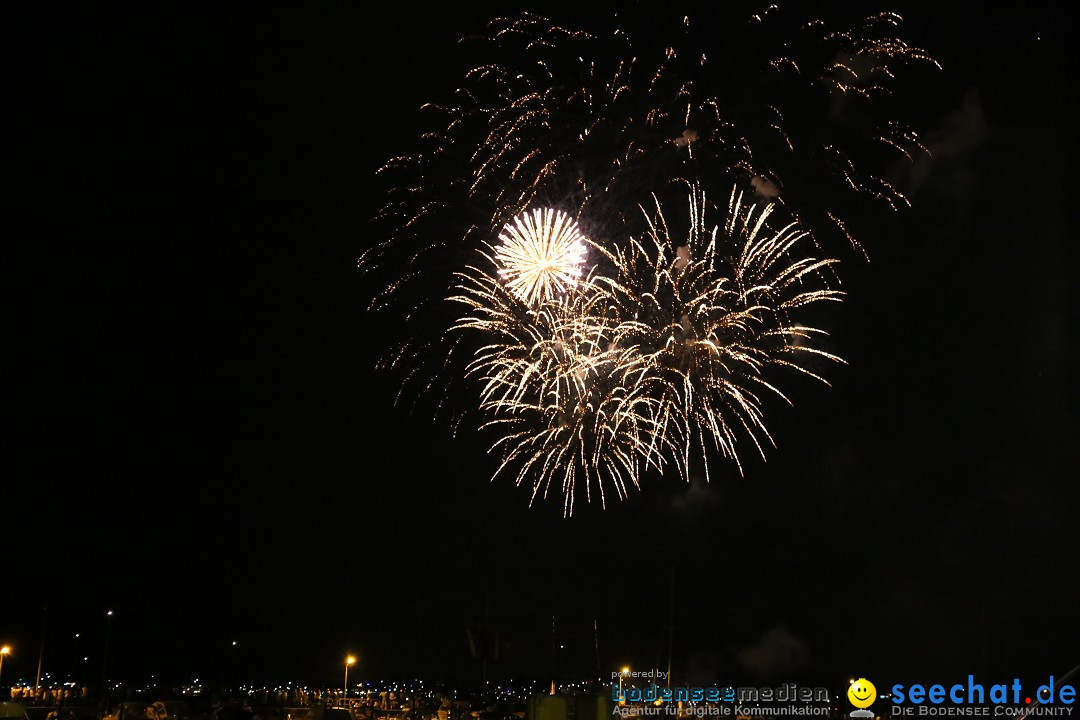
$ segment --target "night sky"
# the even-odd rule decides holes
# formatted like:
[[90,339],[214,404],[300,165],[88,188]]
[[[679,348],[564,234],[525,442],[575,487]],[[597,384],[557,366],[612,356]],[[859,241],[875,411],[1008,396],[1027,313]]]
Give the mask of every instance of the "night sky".
[[[554,668],[563,678],[595,674],[593,619],[598,621],[601,668],[665,666],[670,574],[674,566],[674,669],[686,681],[835,681],[845,677],[1060,676],[1080,657],[1077,506],[1076,309],[1069,277],[1077,261],[1067,169],[1076,157],[1065,18],[1044,4],[869,4],[905,15],[904,38],[931,51],[945,68],[911,100],[909,116],[935,155],[904,179],[914,209],[871,221],[871,262],[846,260],[847,303],[832,315],[832,344],[850,365],[830,370],[831,389],[804,382],[769,421],[778,446],[766,462],[749,460],[745,479],[723,464],[708,485],[655,484],[606,510],[582,505],[566,520],[557,501],[528,508],[529,490],[489,479],[496,462],[473,430],[452,438],[447,427],[395,403],[395,381],[372,370],[390,330],[368,315],[355,259],[378,238],[370,221],[385,192],[374,172],[387,157],[414,150],[420,103],[446,96],[466,68],[454,42],[498,13],[536,7],[337,3],[120,3],[97,8],[23,2],[4,8],[7,96],[9,300],[8,461],[0,489],[0,638],[16,651],[3,665],[4,680],[33,679],[46,606],[45,671],[97,682],[108,608],[113,610],[110,674],[123,681],[217,679],[227,667],[238,682],[333,684],[347,650],[360,656],[356,678],[477,679],[480,665],[469,658],[466,627],[482,619],[486,600],[504,650],[492,676],[546,678],[552,670],[552,615],[559,646]],[[588,11],[568,6],[543,9],[570,25]]]

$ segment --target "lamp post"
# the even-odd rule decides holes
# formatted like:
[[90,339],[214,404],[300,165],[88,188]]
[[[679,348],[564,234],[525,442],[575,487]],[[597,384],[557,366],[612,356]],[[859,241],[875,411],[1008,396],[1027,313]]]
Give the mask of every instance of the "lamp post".
[[350,655],[345,658],[344,682],[343,691],[343,706],[345,706],[345,701],[347,698],[347,688],[348,670],[351,665],[355,664],[356,660],[354,656]]
[[11,653],[11,648],[6,645],[0,648],[0,677],[2,677],[2,667],[4,658]]
[[105,635],[102,662],[102,704],[106,711],[109,709],[108,702],[108,685],[107,668],[109,643],[111,630],[111,621],[113,614],[113,610],[108,610],[106,614]]

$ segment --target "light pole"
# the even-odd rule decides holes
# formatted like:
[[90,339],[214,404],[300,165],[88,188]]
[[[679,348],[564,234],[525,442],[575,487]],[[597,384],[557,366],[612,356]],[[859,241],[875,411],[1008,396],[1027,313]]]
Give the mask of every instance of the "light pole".
[[80,675],[79,666],[77,661],[80,656],[80,643],[81,633],[75,633],[74,637],[72,657],[76,662],[74,664],[74,671],[69,675],[69,679],[77,683],[79,679],[78,675]]
[[236,667],[237,641],[233,640],[229,646],[230,649],[226,650],[222,670],[222,687],[227,692],[231,683],[236,681]]
[[113,610],[107,610],[106,617],[105,634],[102,665],[102,699],[103,707],[108,711],[108,683],[107,672],[108,652],[111,628],[111,619],[113,615]]
[[11,648],[6,645],[0,648],[0,677],[2,677],[2,667],[4,658],[11,653]]
[[346,704],[345,699],[347,699],[347,680],[349,667],[356,663],[356,659],[353,655],[348,655],[345,660],[343,695],[343,707]]

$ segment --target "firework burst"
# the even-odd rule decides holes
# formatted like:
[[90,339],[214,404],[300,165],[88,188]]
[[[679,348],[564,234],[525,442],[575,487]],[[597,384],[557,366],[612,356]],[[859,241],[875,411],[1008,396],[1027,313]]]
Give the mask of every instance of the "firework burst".
[[671,389],[663,387],[665,379],[650,372],[649,358],[633,346],[620,346],[618,340],[628,330],[604,316],[603,307],[608,297],[592,275],[558,299],[527,303],[500,276],[498,261],[489,252],[481,252],[482,261],[459,274],[459,294],[450,298],[467,309],[453,330],[475,335],[482,344],[466,371],[481,381],[480,407],[485,419],[482,427],[499,431],[491,450],[503,456],[496,474],[510,470],[519,484],[530,483],[533,500],[554,490],[562,495],[565,514],[571,514],[575,497],[583,492],[588,501],[595,495],[604,506],[609,485],[620,499],[625,497],[629,487],[637,487],[642,467],[662,468],[665,460],[663,451],[673,449],[667,433],[669,407],[664,406]]
[[578,494],[605,504],[609,484],[619,499],[638,484],[642,471],[669,469],[687,479],[691,463],[701,463],[708,474],[708,455],[717,452],[738,462],[737,444],[746,437],[764,457],[763,440],[772,443],[764,424],[763,395],[772,394],[787,400],[773,377],[779,369],[794,369],[822,381],[806,362],[811,358],[840,359],[812,344],[823,332],[798,319],[810,306],[842,297],[825,282],[833,260],[817,260],[800,252],[808,234],[789,224],[774,231],[769,224],[772,209],[746,206],[740,193],[733,194],[724,226],[709,224],[710,207],[699,187],[689,187],[687,230],[676,238],[658,201],[647,215],[650,229],[645,237],[612,251],[590,241],[611,274],[593,273],[557,300],[526,301],[501,275],[499,260],[490,249],[459,277],[459,293],[450,299],[468,308],[454,328],[485,341],[467,370],[481,380],[480,406],[487,427],[499,431],[491,449],[503,457],[497,473],[513,467],[517,483],[531,482],[534,498],[558,490],[568,515]]
[[510,290],[522,300],[534,304],[542,300],[550,300],[562,292],[576,285],[581,275],[585,252],[584,238],[575,222],[563,212],[550,209],[538,209],[530,213],[523,213],[506,226],[499,238],[501,243],[495,250],[495,258],[500,266],[499,274]]
[[608,286],[610,305],[629,330],[623,342],[631,342],[650,355],[654,369],[674,392],[666,399],[678,408],[676,429],[683,455],[678,465],[685,473],[694,459],[700,462],[708,479],[708,456],[715,451],[739,464],[739,439],[749,440],[761,456],[772,440],[764,423],[763,397],[771,394],[791,403],[776,381],[782,370],[793,370],[824,382],[812,368],[815,357],[838,362],[840,358],[815,346],[815,342],[827,333],[804,320],[813,305],[841,300],[842,294],[830,286],[835,259],[817,259],[806,231],[793,224],[773,225],[774,206],[746,205],[744,193],[733,192],[723,225],[711,224],[707,217],[716,213],[699,187],[691,186],[687,195],[688,217],[682,233],[673,231],[658,200],[647,217],[648,229],[644,237],[607,253],[617,271]]
[[671,27],[654,17],[621,12],[618,25],[591,32],[559,26],[546,18],[529,14],[493,21],[488,34],[475,40],[489,49],[492,60],[470,71],[451,105],[432,106],[446,118],[442,149],[463,141],[473,148],[465,191],[473,202],[489,203],[495,218],[507,207],[528,207],[548,197],[570,198],[590,217],[633,223],[642,188],[679,178],[711,184],[717,178],[751,180],[765,199],[774,199],[824,242],[836,234],[861,249],[851,230],[853,214],[871,200],[895,210],[908,202],[902,191],[882,177],[893,155],[908,160],[925,149],[912,129],[889,115],[880,99],[890,94],[902,70],[917,65],[937,66],[927,53],[895,36],[902,19],[894,13],[878,13],[849,28],[833,29],[821,20],[795,23],[773,5],[764,12],[746,18],[711,9],[700,22],[688,17]]
[[[446,101],[424,106],[431,123],[416,153],[392,159],[379,171],[391,187],[379,219],[387,226],[387,237],[362,255],[359,266],[376,281],[370,308],[393,313],[402,337],[383,363],[399,372],[415,396],[437,397],[437,413],[449,409],[455,424],[476,408],[501,460],[497,470],[532,488],[533,499],[559,493],[569,514],[576,498],[623,497],[649,474],[688,477],[718,455],[742,469],[740,450],[748,444],[763,456],[773,441],[764,423],[767,397],[787,399],[785,373],[821,379],[820,366],[840,359],[824,349],[815,308],[841,298],[833,255],[863,247],[855,235],[859,219],[871,206],[899,209],[908,201],[884,176],[891,164],[925,151],[914,131],[888,112],[898,104],[885,101],[907,70],[938,65],[926,52],[897,37],[900,17],[886,12],[836,30],[820,21],[793,20],[773,6],[750,17],[732,17],[713,3],[703,17],[664,21],[621,11],[614,26],[567,28],[530,13],[495,21],[468,45],[483,57]],[[706,200],[736,186],[725,212]]]

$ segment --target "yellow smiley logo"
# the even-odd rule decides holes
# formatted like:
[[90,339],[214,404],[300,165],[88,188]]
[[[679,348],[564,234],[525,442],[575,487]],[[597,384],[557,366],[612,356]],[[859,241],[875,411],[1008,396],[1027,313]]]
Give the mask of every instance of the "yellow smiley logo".
[[873,703],[876,698],[876,688],[872,683],[864,678],[860,678],[849,686],[848,697],[852,705],[858,708],[867,708]]

